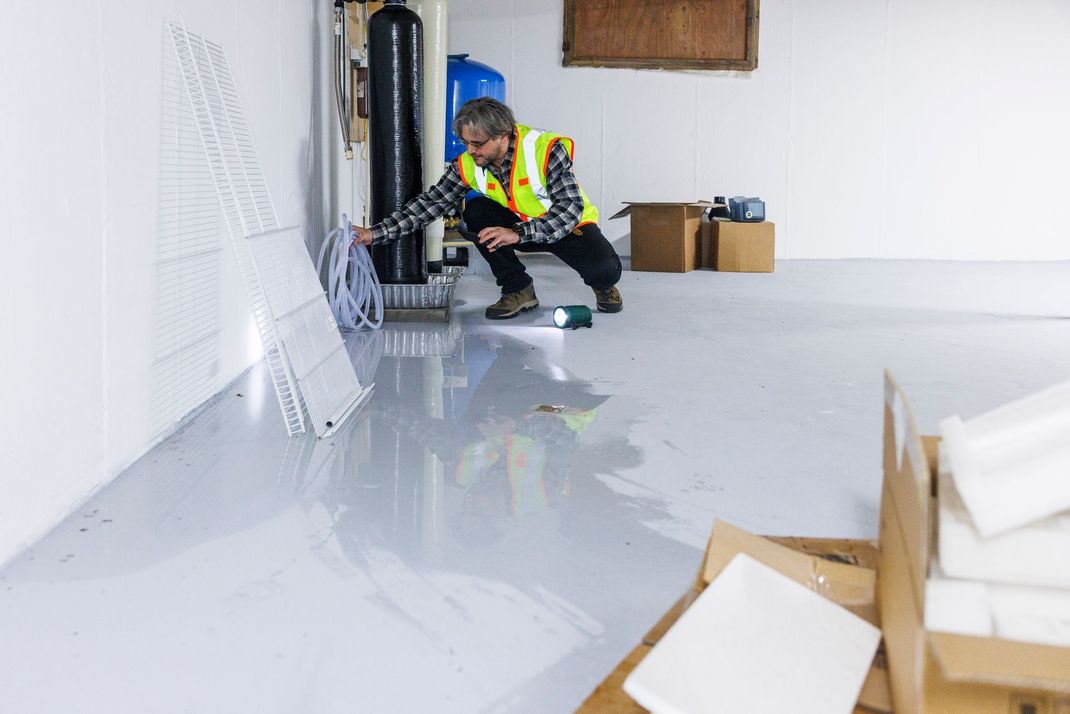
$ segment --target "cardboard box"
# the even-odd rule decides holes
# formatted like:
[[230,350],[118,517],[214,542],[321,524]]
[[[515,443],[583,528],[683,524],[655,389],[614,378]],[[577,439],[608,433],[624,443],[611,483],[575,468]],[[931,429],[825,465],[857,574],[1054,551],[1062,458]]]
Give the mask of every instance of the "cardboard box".
[[721,221],[714,221],[703,225],[701,245],[701,266],[727,272],[774,272],[775,225],[767,221],[752,223]]
[[[876,547],[871,541],[832,540],[801,538],[765,538],[753,535],[722,521],[714,526],[698,576],[693,586],[662,618],[588,698],[576,712],[583,714],[610,712],[639,714],[646,711],[622,690],[623,682],[705,588],[737,554],[744,553],[831,599],[876,625],[875,580]],[[857,712],[891,712],[891,697],[883,650],[879,650],[874,660],[859,698]],[[770,672],[771,682],[776,672]]]
[[708,208],[721,206],[707,201],[699,201],[690,203],[650,203],[628,202],[625,208],[609,218],[611,220],[631,215],[631,269],[635,271],[676,272],[689,272],[699,266],[700,260],[702,215]]
[[974,714],[1062,714],[1070,711],[1070,648],[927,631],[924,626],[925,589],[935,541],[936,467],[938,440],[920,436],[903,394],[889,373],[885,376],[884,475],[880,522],[880,553],[877,599],[887,652],[895,709],[902,712],[958,712]]

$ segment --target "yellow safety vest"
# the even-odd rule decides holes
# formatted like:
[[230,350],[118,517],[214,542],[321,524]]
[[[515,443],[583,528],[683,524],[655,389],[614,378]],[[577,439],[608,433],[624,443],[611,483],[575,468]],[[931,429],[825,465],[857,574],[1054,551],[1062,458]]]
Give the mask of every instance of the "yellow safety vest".
[[[457,159],[460,176],[466,185],[518,214],[524,221],[544,215],[552,204],[545,182],[551,146],[559,140],[572,158],[574,154],[574,141],[569,137],[516,124],[513,162],[508,196],[492,173],[478,166],[466,150]],[[598,211],[581,188],[584,207],[579,226],[598,221]]]

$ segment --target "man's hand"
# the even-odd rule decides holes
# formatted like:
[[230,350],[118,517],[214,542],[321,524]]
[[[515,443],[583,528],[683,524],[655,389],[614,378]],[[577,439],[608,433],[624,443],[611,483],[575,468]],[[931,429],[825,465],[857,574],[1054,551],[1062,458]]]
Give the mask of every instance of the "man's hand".
[[371,230],[367,228],[356,226],[353,227],[356,237],[353,242],[354,245],[371,245],[373,240],[373,234]]
[[490,252],[494,252],[498,247],[515,244],[520,242],[520,237],[515,231],[509,228],[501,227],[488,227],[480,231],[478,235],[479,242],[487,247]]

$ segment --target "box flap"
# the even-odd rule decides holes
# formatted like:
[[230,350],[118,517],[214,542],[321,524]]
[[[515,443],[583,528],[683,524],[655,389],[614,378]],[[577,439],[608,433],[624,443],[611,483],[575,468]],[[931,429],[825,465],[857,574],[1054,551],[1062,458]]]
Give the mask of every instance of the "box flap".
[[816,556],[802,554],[735,527],[723,521],[716,521],[711,535],[700,577],[702,584],[711,583],[734,556],[743,553],[772,568],[810,589],[839,604],[871,623],[877,624],[878,620],[874,603],[875,573],[870,569],[826,560]]
[[904,395],[889,371],[885,371],[884,478],[887,493],[898,516],[897,520],[909,559],[908,567],[916,612],[923,612],[925,587],[931,546],[932,502],[932,478],[926,449]]
[[1049,690],[1070,693],[1070,648],[1058,647],[991,638],[985,638],[930,631],[927,638],[943,674],[949,681],[990,684],[1029,689]]
[[858,698],[858,706],[868,711],[890,714],[893,710],[890,680],[882,640],[882,645],[874,659]]
[[[904,712],[921,711],[921,686],[925,657],[925,644],[921,626],[921,614],[914,597],[910,567],[911,562],[902,534],[898,513],[890,493],[889,475],[887,471],[882,491],[879,539],[880,547],[880,559],[878,567],[878,603],[881,623],[888,660],[888,669],[895,708]],[[886,453],[890,429],[885,426]]]
[[725,207],[725,204],[717,203],[705,200],[690,202],[648,202],[626,201],[624,207],[616,213],[610,216],[608,220],[612,220],[630,215],[632,210],[633,206],[679,206],[715,208]]

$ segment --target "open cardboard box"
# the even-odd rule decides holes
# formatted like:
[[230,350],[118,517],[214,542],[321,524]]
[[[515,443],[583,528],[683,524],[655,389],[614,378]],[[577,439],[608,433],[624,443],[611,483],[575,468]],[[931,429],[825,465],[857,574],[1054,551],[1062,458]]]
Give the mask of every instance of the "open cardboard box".
[[[843,606],[872,623],[876,624],[874,565],[877,557],[875,544],[870,541],[793,538],[765,538],[753,535],[724,522],[716,522],[698,576],[694,584],[644,637],[642,641],[597,688],[577,711],[587,714],[598,712],[640,713],[647,711],[622,691],[623,681],[737,553],[744,553]],[[891,712],[891,700],[883,652],[878,651],[860,696],[857,712]]]
[[609,220],[631,216],[631,267],[632,271],[687,272],[693,270],[700,264],[702,215],[708,208],[724,206],[707,201],[658,203],[626,202],[626,207],[611,216]]
[[925,587],[935,544],[936,464],[939,439],[920,435],[903,394],[889,373],[885,376],[883,452],[884,478],[881,503],[879,552],[872,542],[757,537],[724,523],[716,523],[696,582],[579,708],[578,712],[641,712],[646,711],[623,692],[623,681],[735,554],[743,552],[881,626],[885,641],[875,658],[857,704],[856,712],[892,712],[928,712],[956,714],[1070,714],[1070,649],[1005,640],[926,631],[924,624]]
[[885,374],[884,479],[881,508],[878,599],[896,709],[905,712],[958,712],[974,714],[1063,714],[1070,711],[1070,649],[1006,640],[927,631],[924,626],[925,589],[936,540],[936,467],[938,439],[920,436],[904,395],[890,374]]

